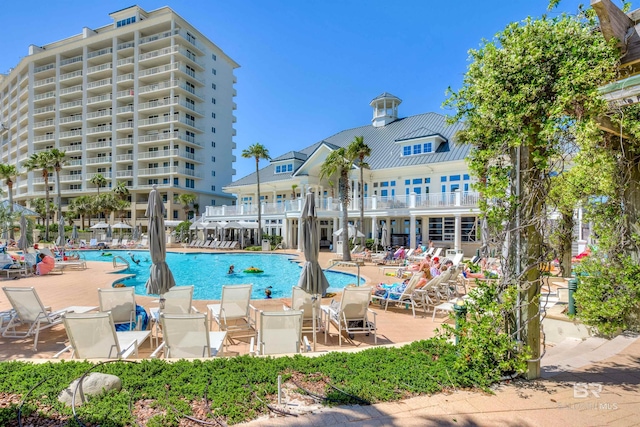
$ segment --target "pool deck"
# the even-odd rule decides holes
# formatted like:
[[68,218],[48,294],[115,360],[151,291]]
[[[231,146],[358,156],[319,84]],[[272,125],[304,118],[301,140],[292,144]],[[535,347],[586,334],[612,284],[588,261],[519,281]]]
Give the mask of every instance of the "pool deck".
[[[640,381],[640,339],[635,339],[628,345],[607,358],[585,364],[595,352],[582,352],[573,356],[582,362],[575,368],[568,367],[554,376],[531,382],[520,381],[503,383],[495,387],[492,394],[463,390],[364,406],[326,407],[307,415],[296,418],[269,417],[242,424],[248,427],[293,426],[442,426],[520,426],[557,425],[602,426],[606,425],[627,426],[640,426],[637,415],[640,399],[638,388]],[[2,286],[34,287],[45,305],[58,309],[73,305],[98,305],[97,288],[110,286],[114,279],[112,263],[88,262],[88,270],[67,270],[61,275],[22,278],[18,280],[5,280]],[[434,336],[434,329],[448,318],[440,314],[433,323],[430,315],[419,314],[413,319],[410,309],[389,309],[386,313],[376,305],[370,307],[378,313],[378,345],[398,345]],[[0,338],[0,361],[21,360],[44,361],[63,348],[66,336],[63,326],[59,325],[40,334],[38,353],[32,351],[32,339],[12,339]],[[358,337],[340,348],[334,330],[325,346],[323,335],[319,336],[316,354],[339,350],[352,351],[373,346],[373,337]],[[392,283],[394,278],[384,275],[374,264],[361,267],[361,274],[367,278],[367,283]],[[596,397],[576,398],[575,383],[583,383],[592,388],[602,384],[602,392]],[[283,300],[252,300],[257,309],[281,311]],[[241,341],[230,347],[227,356],[248,353],[248,342]],[[154,305],[152,297],[136,296],[137,303],[148,309]],[[320,256],[321,266],[326,267],[334,254],[322,252]],[[140,358],[147,358],[152,350],[146,342],[140,350]],[[5,296],[0,292],[0,310],[11,308]],[[194,301],[195,308],[204,312],[209,301]],[[342,271],[353,272],[354,268],[341,268]]]

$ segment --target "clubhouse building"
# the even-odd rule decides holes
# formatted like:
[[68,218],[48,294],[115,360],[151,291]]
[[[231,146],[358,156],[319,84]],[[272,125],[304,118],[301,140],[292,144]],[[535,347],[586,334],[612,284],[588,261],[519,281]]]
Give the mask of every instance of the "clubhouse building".
[[[284,247],[300,249],[302,227],[299,219],[304,195],[308,192],[315,193],[318,217],[321,246],[337,248],[339,236],[335,232],[346,225],[341,223],[341,206],[338,195],[337,177],[330,180],[321,177],[320,169],[328,154],[340,147],[345,147],[359,136],[363,136],[365,142],[371,149],[371,156],[364,159],[369,167],[364,172],[364,225],[360,228],[367,238],[385,239],[379,244],[397,246],[401,245],[413,247],[430,239],[436,246],[463,251],[467,255],[473,255],[480,245],[478,194],[471,189],[472,182],[465,159],[470,147],[456,143],[455,134],[461,128],[461,124],[447,125],[445,116],[435,113],[426,113],[399,119],[398,112],[401,100],[392,94],[384,93],[371,101],[373,116],[371,124],[345,130],[299,150],[288,152],[272,159],[268,165],[260,170],[261,199],[258,203],[256,173],[249,174],[223,188],[224,192],[236,194],[237,202],[233,205],[207,206],[202,217],[193,225],[208,230],[218,229],[230,222],[246,224],[257,221],[257,209],[261,209],[264,233],[282,236]],[[351,201],[349,207],[349,224],[355,224],[359,221],[360,203],[359,184],[360,171],[356,164],[350,174]],[[243,237],[246,246],[251,240],[257,245],[256,233],[248,226]]]

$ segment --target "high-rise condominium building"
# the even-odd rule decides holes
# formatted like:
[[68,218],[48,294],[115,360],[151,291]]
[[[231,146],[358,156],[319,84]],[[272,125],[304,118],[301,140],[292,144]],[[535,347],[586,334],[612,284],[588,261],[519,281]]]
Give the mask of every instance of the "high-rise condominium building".
[[[17,166],[19,174],[14,183],[14,201],[21,203],[46,195],[41,171],[26,172],[23,164],[32,154],[56,148],[66,153],[67,161],[60,173],[60,185],[64,210],[72,199],[82,195],[97,194],[99,188],[91,182],[93,177],[101,173],[108,183],[101,191],[108,191],[122,181],[130,191],[131,206],[127,216],[134,222],[144,217],[149,190],[155,183],[165,198],[169,220],[185,219],[185,212],[176,199],[182,192],[196,194],[198,206],[231,204],[231,196],[222,192],[222,187],[230,183],[235,172],[233,168],[235,91],[233,70],[239,66],[217,46],[167,6],[150,12],[134,6],[109,14],[114,22],[97,29],[83,28],[81,34],[42,46],[29,46],[29,54],[5,75],[0,74],[0,162]],[[56,179],[53,173],[48,182],[52,200],[56,201]]]

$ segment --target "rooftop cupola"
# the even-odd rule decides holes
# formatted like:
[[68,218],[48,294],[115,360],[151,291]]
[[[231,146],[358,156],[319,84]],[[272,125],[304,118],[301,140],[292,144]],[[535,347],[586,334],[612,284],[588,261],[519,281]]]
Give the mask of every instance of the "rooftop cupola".
[[401,99],[389,93],[385,92],[372,100],[369,105],[373,107],[373,114],[372,123],[374,127],[382,127],[398,119],[398,107],[402,101]]

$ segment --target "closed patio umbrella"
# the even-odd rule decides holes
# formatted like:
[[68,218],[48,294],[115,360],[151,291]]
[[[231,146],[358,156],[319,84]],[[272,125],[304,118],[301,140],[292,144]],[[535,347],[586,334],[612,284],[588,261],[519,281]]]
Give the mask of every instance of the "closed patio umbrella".
[[110,224],[108,224],[106,233],[106,237],[107,239],[111,239],[112,237],[112,228]]
[[317,221],[315,203],[315,196],[311,193],[307,193],[300,219],[303,225],[302,230],[302,246],[306,261],[304,263],[298,285],[300,287],[308,293],[314,295],[312,308],[313,312],[313,340],[314,352],[316,348],[316,315],[318,295],[323,295],[330,286],[318,261],[319,247],[319,242],[317,228]]
[[140,232],[139,227],[137,224],[133,229],[132,235],[132,239],[136,241],[140,238]]
[[381,233],[380,244],[383,246],[387,246],[388,235],[388,231],[386,222],[384,223],[383,224]]
[[57,245],[59,246],[63,246],[65,242],[65,222],[64,217],[59,218],[58,231]]
[[77,225],[74,224],[73,227],[71,235],[71,239],[76,240],[78,240],[79,236]]
[[155,184],[150,194],[146,214],[148,218],[148,234],[150,255],[152,262],[150,269],[150,275],[146,285],[147,294],[164,294],[175,285],[175,281],[171,271],[166,261],[166,242],[164,220],[165,207]]

